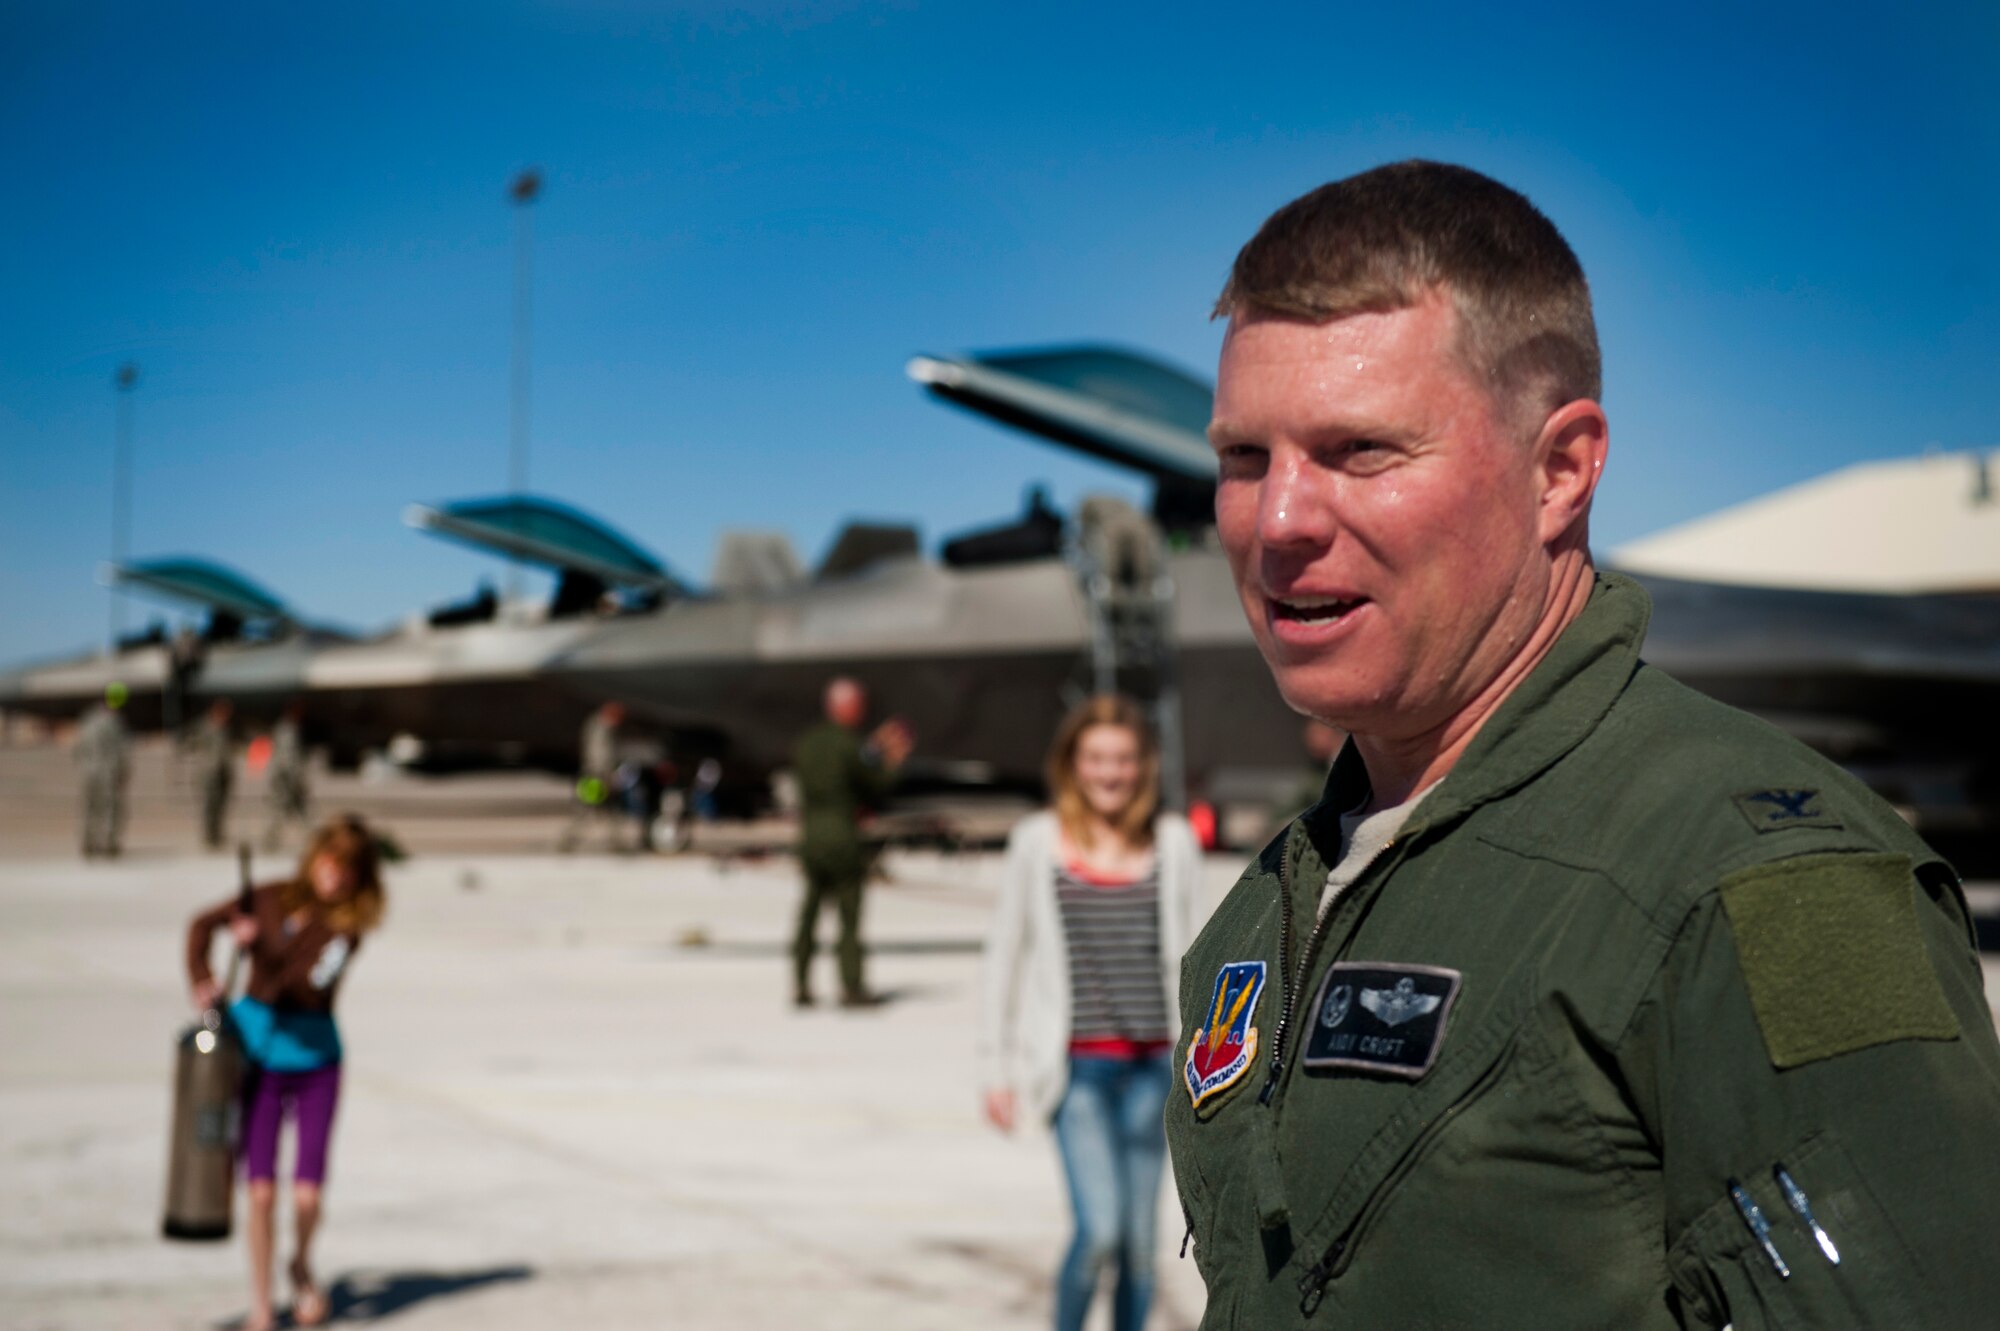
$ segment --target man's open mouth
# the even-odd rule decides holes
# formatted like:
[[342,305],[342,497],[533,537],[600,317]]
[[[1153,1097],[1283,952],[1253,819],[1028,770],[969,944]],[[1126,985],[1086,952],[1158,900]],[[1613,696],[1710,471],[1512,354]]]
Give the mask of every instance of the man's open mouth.
[[1365,598],[1350,598],[1294,596],[1285,598],[1273,597],[1269,598],[1274,618],[1301,623],[1322,623],[1336,621],[1367,602]]

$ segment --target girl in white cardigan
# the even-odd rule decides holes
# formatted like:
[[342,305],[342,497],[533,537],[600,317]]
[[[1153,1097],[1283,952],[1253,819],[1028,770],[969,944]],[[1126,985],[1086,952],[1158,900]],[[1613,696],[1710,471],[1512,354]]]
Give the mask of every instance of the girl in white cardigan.
[[1113,1331],[1141,1331],[1151,1302],[1158,1194],[1164,1158],[1162,1118],[1177,1022],[1178,961],[1191,939],[1191,908],[1200,861],[1194,836],[1184,818],[1158,812],[1158,753],[1141,709],[1127,698],[1100,695],[1075,708],[1059,728],[1046,764],[1053,807],[1023,820],[1009,837],[1001,891],[985,954],[978,1038],[987,1117],[1004,1132],[1024,1115],[1052,1123],[1077,1225],[1056,1282],[1057,1331],[1081,1329],[1102,1270],[1115,1268]]

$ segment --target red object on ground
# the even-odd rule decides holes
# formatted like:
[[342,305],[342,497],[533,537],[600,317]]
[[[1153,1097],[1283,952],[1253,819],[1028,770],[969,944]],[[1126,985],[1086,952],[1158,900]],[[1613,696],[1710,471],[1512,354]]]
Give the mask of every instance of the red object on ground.
[[258,774],[264,771],[270,760],[272,749],[272,743],[269,737],[261,735],[252,739],[247,747],[245,756],[246,768],[252,774]]
[[1135,1040],[1119,1038],[1095,1038],[1070,1041],[1069,1052],[1073,1056],[1113,1058],[1132,1061],[1170,1050],[1173,1044],[1171,1040]]
[[1201,848],[1206,851],[1214,851],[1218,845],[1218,821],[1215,807],[1210,802],[1197,800],[1190,803],[1187,818]]

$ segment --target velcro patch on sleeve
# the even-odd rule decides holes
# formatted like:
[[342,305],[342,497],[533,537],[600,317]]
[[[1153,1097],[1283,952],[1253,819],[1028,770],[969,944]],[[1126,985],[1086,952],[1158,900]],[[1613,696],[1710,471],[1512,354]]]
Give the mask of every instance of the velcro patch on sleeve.
[[1891,854],[1825,854],[1798,857],[1739,871],[1724,881],[1719,892],[1736,944],[1752,1007],[1773,1065],[1782,1070],[1882,1043],[1906,1039],[1954,1039],[1960,1031],[1928,957],[1915,911],[1914,880],[1909,859]]

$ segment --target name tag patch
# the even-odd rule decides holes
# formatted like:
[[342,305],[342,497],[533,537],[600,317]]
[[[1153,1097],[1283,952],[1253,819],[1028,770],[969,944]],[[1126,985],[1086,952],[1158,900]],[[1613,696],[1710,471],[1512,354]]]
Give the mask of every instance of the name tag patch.
[[1194,1107],[1241,1079],[1256,1058],[1259,1032],[1251,1023],[1266,979],[1266,963],[1260,960],[1226,964],[1218,972],[1205,1023],[1191,1037],[1184,1067],[1184,1079]]
[[1343,962],[1331,967],[1312,1008],[1312,1026],[1301,1061],[1307,1069],[1357,1069],[1416,1080],[1426,1075],[1437,1058],[1449,1014],[1462,983],[1461,972],[1437,967],[1381,962]]

